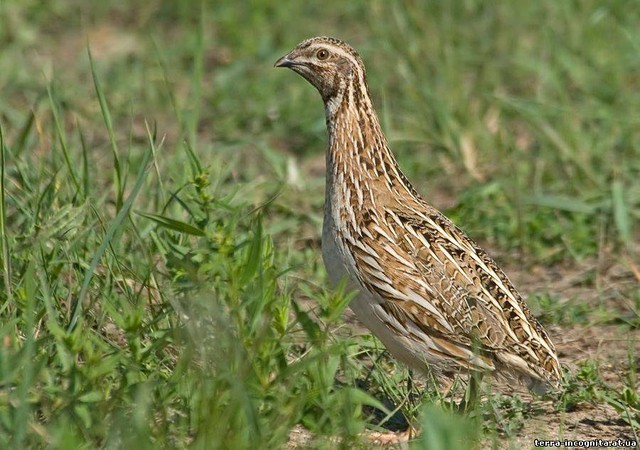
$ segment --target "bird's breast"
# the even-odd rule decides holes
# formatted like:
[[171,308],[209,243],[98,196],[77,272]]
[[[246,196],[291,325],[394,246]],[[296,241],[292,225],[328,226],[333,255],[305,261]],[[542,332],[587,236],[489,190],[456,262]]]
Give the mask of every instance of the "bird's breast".
[[323,259],[330,283],[334,286],[338,284],[344,276],[348,276],[354,267],[348,268],[349,262],[340,234],[333,206],[331,199],[327,195],[327,200],[325,204],[322,238],[322,255]]

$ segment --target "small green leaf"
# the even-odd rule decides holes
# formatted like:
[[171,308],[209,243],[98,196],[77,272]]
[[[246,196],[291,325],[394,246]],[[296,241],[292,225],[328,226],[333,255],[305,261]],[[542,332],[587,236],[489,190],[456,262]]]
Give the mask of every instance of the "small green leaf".
[[160,226],[168,229],[190,235],[202,237],[205,236],[205,232],[199,228],[179,220],[156,214],[136,211],[136,214],[151,220]]
[[291,305],[293,308],[298,322],[299,322],[307,336],[309,337],[312,342],[316,341],[320,335],[321,331],[317,323],[312,320],[306,311],[301,308],[295,301],[291,301]]
[[100,401],[104,398],[103,393],[100,391],[91,391],[79,397],[79,401],[85,403],[92,403]]
[[383,403],[368,393],[360,389],[352,387],[343,387],[344,394],[349,396],[350,400],[356,403],[360,403],[364,405],[367,405],[379,410],[385,414],[390,418],[394,413],[394,411],[389,410]]
[[74,408],[75,413],[82,422],[84,426],[88,429],[91,427],[92,423],[91,415],[89,411],[88,406],[83,404],[77,404]]

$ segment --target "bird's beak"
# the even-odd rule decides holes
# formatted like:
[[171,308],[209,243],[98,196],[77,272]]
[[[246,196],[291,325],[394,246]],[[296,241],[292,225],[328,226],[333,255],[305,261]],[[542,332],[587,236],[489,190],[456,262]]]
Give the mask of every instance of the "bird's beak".
[[275,62],[274,67],[283,67],[288,68],[293,67],[294,63],[290,58],[290,53],[286,55],[285,55],[280,58]]

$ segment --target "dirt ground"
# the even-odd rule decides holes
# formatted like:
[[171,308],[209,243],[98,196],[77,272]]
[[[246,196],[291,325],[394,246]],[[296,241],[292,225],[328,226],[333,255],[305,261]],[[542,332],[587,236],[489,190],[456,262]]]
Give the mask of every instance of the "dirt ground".
[[[586,440],[598,439],[611,440],[620,438],[628,440],[637,439],[632,428],[623,420],[615,409],[604,402],[594,403],[579,403],[573,411],[567,412],[555,411],[550,401],[544,402],[536,401],[538,412],[536,416],[526,421],[524,427],[516,436],[515,441],[523,448],[533,447],[534,439],[557,439],[561,437],[565,439]],[[594,326],[592,327],[575,327],[565,328],[553,327],[550,331],[555,341],[562,364],[575,371],[577,361],[592,359],[599,362],[600,374],[604,382],[612,386],[621,386],[621,376],[629,370],[628,355],[628,342],[635,342],[636,347],[640,341],[640,333],[636,330],[629,334],[621,334],[615,326]]]
[[[639,249],[635,248],[623,254],[603,254],[599,258],[571,267],[541,269],[530,271],[511,271],[513,279],[524,293],[530,292],[549,291],[560,297],[561,301],[578,301],[594,307],[598,306],[618,317],[637,318],[638,312],[632,298],[637,294],[640,277],[638,261]],[[630,331],[617,324],[599,325],[547,326],[548,330],[557,348],[561,363],[574,372],[579,362],[587,360],[598,361],[600,379],[615,389],[622,386],[623,378],[629,371],[629,354],[634,355],[636,368],[639,362],[640,332],[636,327]],[[539,404],[541,412],[527,421],[514,440],[523,448],[533,448],[535,439],[565,439],[588,440],[596,439],[609,440],[622,439],[638,441],[638,437],[615,409],[606,403],[579,403],[572,412],[556,412],[550,402]],[[591,283],[583,283],[587,277],[594,279]]]
[[[525,296],[529,293],[549,292],[559,299],[560,305],[578,302],[604,311],[614,317],[637,319],[639,313],[633,296],[637,294],[640,281],[640,246],[619,254],[609,253],[573,266],[551,267],[517,267],[512,264],[503,266],[508,275]],[[612,406],[604,402],[579,402],[572,411],[557,411],[551,400],[543,400],[532,397],[524,391],[518,391],[524,402],[529,404],[535,413],[525,419],[522,427],[511,438],[500,441],[500,448],[535,448],[534,439],[611,440],[620,439],[639,442],[636,430],[626,423]],[[546,325],[547,330],[556,345],[561,364],[571,371],[576,371],[579,363],[588,360],[597,361],[598,373],[602,381],[615,390],[622,387],[630,366],[629,355],[635,355],[635,365],[640,367],[640,329],[624,327],[614,321],[604,319],[602,324],[589,315],[587,322],[596,325]],[[373,446],[379,448],[407,448],[407,434],[391,432],[387,433],[368,432]],[[300,426],[291,432],[290,448],[304,448],[312,436]],[[360,325],[351,312],[346,310],[344,320],[357,332],[369,332]]]

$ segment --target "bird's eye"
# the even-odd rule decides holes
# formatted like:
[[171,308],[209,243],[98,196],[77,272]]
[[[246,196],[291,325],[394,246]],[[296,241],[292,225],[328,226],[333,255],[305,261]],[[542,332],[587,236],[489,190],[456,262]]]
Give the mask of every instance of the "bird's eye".
[[320,60],[326,60],[329,56],[329,52],[325,49],[321,49],[317,51],[316,57]]

